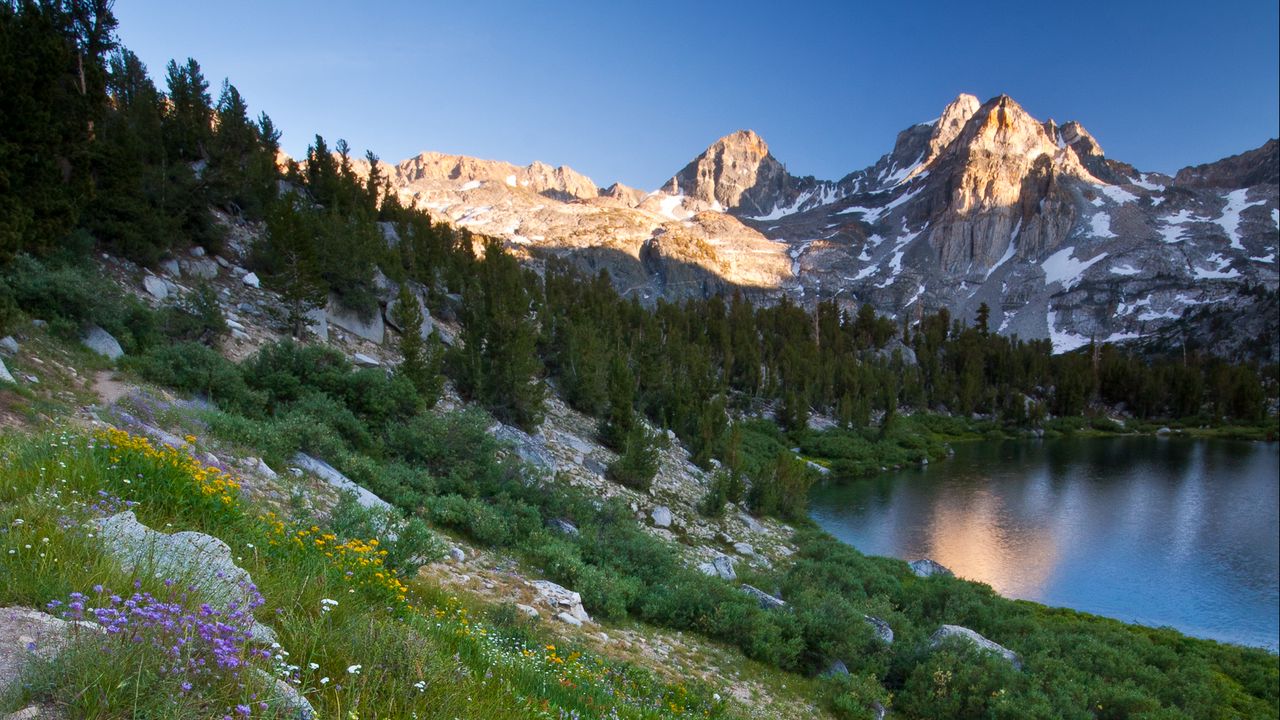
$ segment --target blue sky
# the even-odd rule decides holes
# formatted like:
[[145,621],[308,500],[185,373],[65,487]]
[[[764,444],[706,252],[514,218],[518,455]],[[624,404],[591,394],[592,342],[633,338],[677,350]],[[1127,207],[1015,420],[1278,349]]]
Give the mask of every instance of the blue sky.
[[743,127],[757,130],[792,172],[833,179],[870,164],[891,148],[898,130],[933,118],[961,91],[986,99],[1007,92],[1038,119],[1080,120],[1111,156],[1146,170],[1171,171],[1253,148],[1280,133],[1280,12],[1275,0],[1199,2],[827,2],[518,2],[364,2],[116,0],[121,38],[147,65],[161,86],[166,61],[196,57],[215,90],[226,76],[244,93],[253,111],[266,110],[284,133],[284,150],[300,156],[316,132],[395,162],[427,149],[526,163],[535,159],[572,166],[603,186],[616,180],[645,189],[655,188],[718,137]]

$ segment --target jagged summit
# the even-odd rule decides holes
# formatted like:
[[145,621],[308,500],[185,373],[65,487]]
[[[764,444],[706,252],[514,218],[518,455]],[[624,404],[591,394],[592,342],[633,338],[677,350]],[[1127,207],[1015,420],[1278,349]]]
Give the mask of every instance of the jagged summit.
[[784,166],[771,155],[767,143],[753,130],[740,130],[720,138],[663,185],[660,192],[681,196],[705,203],[715,210],[739,209],[745,214],[762,214],[768,211],[777,197],[787,194],[791,190],[793,183]]

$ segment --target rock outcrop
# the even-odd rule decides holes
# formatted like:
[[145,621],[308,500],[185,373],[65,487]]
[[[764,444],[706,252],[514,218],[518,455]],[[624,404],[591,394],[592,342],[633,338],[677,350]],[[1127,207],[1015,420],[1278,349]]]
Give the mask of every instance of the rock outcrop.
[[96,325],[91,325],[82,338],[82,343],[93,352],[112,360],[118,359],[124,355],[124,351],[115,337],[102,328]]
[[928,558],[923,558],[909,563],[909,566],[913,573],[920,577],[928,577],[936,575],[949,577],[953,577],[954,573],[949,569],[942,565]]
[[572,620],[561,618],[566,623],[578,625],[587,622],[591,622],[591,618],[583,606],[580,594],[550,581],[544,580],[537,580],[529,583],[534,589],[545,604],[550,608],[557,617],[566,616]]
[[958,638],[979,648],[997,655],[1007,661],[1016,669],[1022,670],[1022,661],[1018,654],[986,638],[977,632],[965,627],[953,625],[942,625],[930,638],[930,645],[935,648],[951,638]]
[[[92,525],[106,552],[130,572],[144,572],[158,578],[170,579],[191,586],[212,606],[225,610],[233,604],[245,609],[254,592],[251,575],[234,563],[230,547],[220,539],[203,533],[186,531],[169,534],[157,532],[139,522],[131,510],[92,521]],[[254,640],[268,644],[276,640],[272,628],[255,621],[251,629]]]

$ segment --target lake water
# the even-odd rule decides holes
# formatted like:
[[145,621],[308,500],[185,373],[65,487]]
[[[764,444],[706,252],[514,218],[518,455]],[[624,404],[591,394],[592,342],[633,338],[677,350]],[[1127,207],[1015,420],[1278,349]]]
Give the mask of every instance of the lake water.
[[811,500],[811,516],[829,532],[865,553],[909,560],[930,556],[963,577],[990,584],[999,594],[1155,626],[1170,626],[1192,635],[1276,650],[1280,640],[1280,449],[1274,444],[1144,437],[955,444],[955,457],[932,465],[844,485],[816,487]]

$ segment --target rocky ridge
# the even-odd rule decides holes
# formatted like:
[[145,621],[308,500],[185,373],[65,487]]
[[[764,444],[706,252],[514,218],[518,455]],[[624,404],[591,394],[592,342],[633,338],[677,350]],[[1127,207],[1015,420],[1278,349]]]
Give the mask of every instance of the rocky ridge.
[[384,169],[402,199],[460,227],[500,238],[534,266],[549,257],[566,257],[591,274],[608,269],[620,291],[646,299],[700,297],[738,287],[762,303],[787,295],[807,303],[832,298],[850,307],[868,302],[882,313],[910,319],[943,307],[959,318],[972,318],[985,302],[998,331],[1028,339],[1049,339],[1057,352],[1075,349],[1094,339],[1118,342],[1154,337],[1192,309],[1254,307],[1250,287],[1275,291],[1280,215],[1280,147],[1274,139],[1257,149],[1169,176],[1142,171],[1106,156],[1101,145],[1080,122],[1039,121],[1004,94],[984,102],[962,93],[936,119],[901,131],[891,150],[872,165],[834,181],[791,175],[758,134],[745,129],[722,137],[651,194],[617,184],[601,189],[576,171],[536,163],[525,167],[430,152]]

